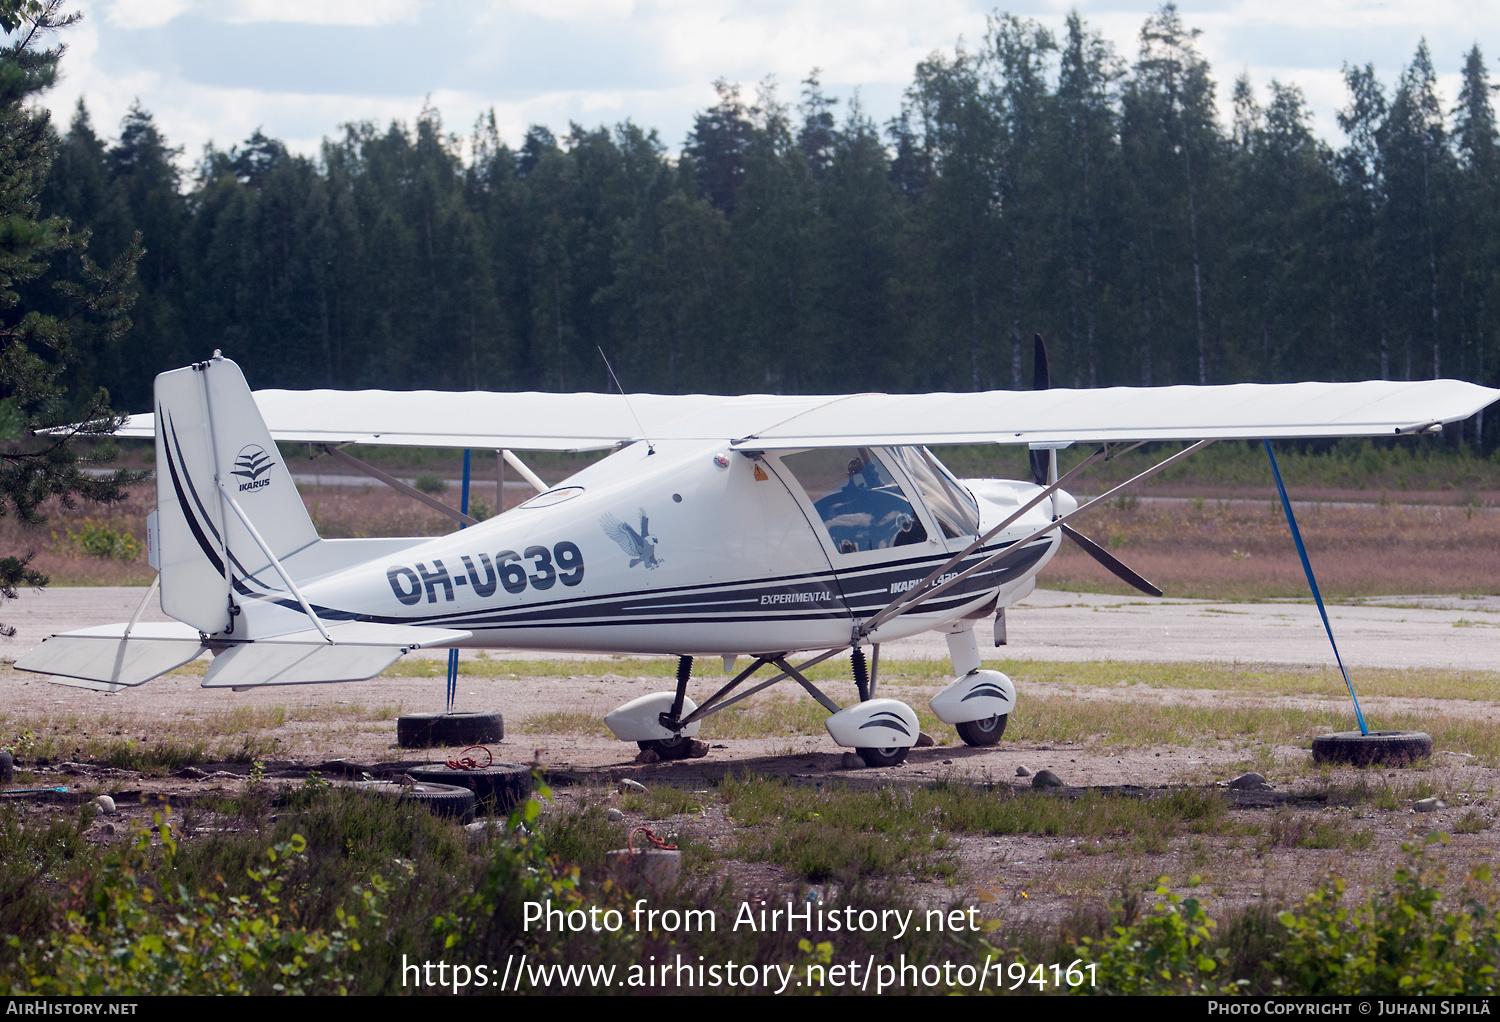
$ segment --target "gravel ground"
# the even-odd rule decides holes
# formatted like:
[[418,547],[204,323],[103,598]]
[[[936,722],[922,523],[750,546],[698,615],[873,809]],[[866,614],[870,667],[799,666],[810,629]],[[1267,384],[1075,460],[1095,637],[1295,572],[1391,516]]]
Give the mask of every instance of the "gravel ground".
[[[1144,797],[1176,786],[1221,784],[1254,764],[1268,771],[1274,790],[1236,795],[1233,816],[1265,828],[1288,815],[1365,835],[1362,849],[1286,847],[1264,838],[1213,836],[1179,838],[1163,851],[1130,853],[1060,835],[958,836],[948,852],[959,865],[947,881],[907,877],[932,904],[975,900],[981,887],[992,893],[982,911],[1018,922],[1055,920],[1130,883],[1200,874],[1207,890],[1228,906],[1299,898],[1331,867],[1353,874],[1355,890],[1389,876],[1404,844],[1432,829],[1452,831],[1461,818],[1493,820],[1500,771],[1444,752],[1423,768],[1398,771],[1330,771],[1313,768],[1307,749],[1288,745],[1249,752],[1244,744],[1218,740],[1120,750],[1010,740],[987,750],[954,745],[914,749],[904,765],[882,770],[844,769],[843,752],[824,735],[717,740],[704,759],[641,765],[634,747],[572,725],[551,730],[534,722],[560,710],[594,716],[671,682],[613,672],[611,657],[574,659],[564,674],[459,678],[459,709],[500,709],[507,719],[507,737],[493,749],[498,760],[542,765],[557,783],[557,811],[611,795],[621,777],[706,791],[728,776],[771,775],[817,786],[836,780],[860,787],[909,786],[949,779],[989,784],[1000,798],[1030,788],[1017,769],[1054,769],[1076,795],[1080,789],[1128,790]],[[50,684],[35,675],[0,669],[0,746],[14,741],[18,724],[39,722],[86,737],[154,743],[200,738],[215,748],[254,732],[269,776],[294,781],[312,768],[337,777],[340,760],[379,770],[444,758],[459,750],[403,751],[394,746],[396,714],[442,709],[442,679],[384,678],[344,685],[276,688],[240,693],[201,690],[196,677],[175,675],[111,697]],[[1329,660],[1313,606],[1299,604],[1201,604],[1039,591],[1011,616],[1009,657],[1040,660],[1223,661],[1323,664]],[[1333,610],[1347,660],[1357,665],[1493,668],[1500,599],[1403,598]],[[31,763],[31,783],[70,789],[33,802],[27,813],[48,813],[101,791],[116,793],[121,815],[95,824],[98,840],[108,840],[131,818],[147,819],[158,796],[180,803],[236,792],[245,782],[247,763],[202,764],[202,778],[71,764],[69,750],[59,747],[44,767]],[[129,618],[143,589],[51,589],[7,605],[8,619],[20,629],[6,656],[22,653],[48,632]],[[733,859],[737,825],[717,807],[692,816],[654,820],[634,811],[624,821],[686,836],[726,854],[711,867],[749,889],[797,883],[798,877],[777,866]],[[1051,684],[1046,695],[1088,701],[1218,702],[1233,698],[1254,705],[1334,706],[1337,700],[1176,689],[1121,689]],[[1443,796],[1451,809],[1415,814],[1407,793],[1398,808],[1382,810],[1339,793],[1359,783],[1390,784],[1408,793],[1419,783]],[[1436,710],[1446,715],[1493,719],[1497,703],[1479,700],[1432,700],[1415,697],[1364,699],[1367,715],[1389,710]],[[1442,853],[1454,875],[1493,852],[1493,831],[1456,835]],[[883,648],[887,659],[946,657],[941,637],[931,636]],[[938,686],[902,685],[889,692],[919,706]],[[834,684],[834,698],[848,699],[851,686]]]

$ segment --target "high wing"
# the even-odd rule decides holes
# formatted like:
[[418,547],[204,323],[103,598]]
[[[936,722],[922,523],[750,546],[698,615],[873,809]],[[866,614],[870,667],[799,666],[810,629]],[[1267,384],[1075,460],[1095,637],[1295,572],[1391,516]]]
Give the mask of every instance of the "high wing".
[[[1423,431],[1467,418],[1500,398],[1500,391],[1459,380],[1119,388],[1009,392],[785,396],[635,395],[525,393],[404,391],[262,390],[253,394],[273,440],[294,442],[552,451],[600,450],[636,439],[723,439],[742,449],[878,445],[1023,444],[1059,446],[1071,443],[1164,440],[1372,437]],[[117,436],[146,438],[156,434],[153,414],[133,415]]]

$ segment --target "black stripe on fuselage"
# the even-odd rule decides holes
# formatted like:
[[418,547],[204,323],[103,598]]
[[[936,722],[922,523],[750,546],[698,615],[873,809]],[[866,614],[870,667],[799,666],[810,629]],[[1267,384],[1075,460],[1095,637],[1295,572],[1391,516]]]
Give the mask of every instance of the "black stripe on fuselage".
[[[636,625],[672,623],[715,623],[823,620],[879,611],[891,600],[893,583],[921,581],[912,574],[942,563],[939,556],[906,560],[896,565],[879,565],[838,576],[825,572],[752,583],[742,581],[713,586],[678,587],[668,591],[604,595],[505,608],[488,608],[420,617],[385,615],[358,615],[358,619],[380,623],[452,627],[472,630]],[[939,613],[956,608],[1025,574],[1051,547],[1050,541],[1031,545],[1010,564],[987,567],[944,594],[922,604],[922,613]],[[828,598],[810,607],[798,602],[765,604],[761,598],[773,588],[828,592]],[[955,570],[962,570],[1004,548],[1004,544],[977,552]],[[844,592],[854,591],[851,604],[840,597],[837,582],[844,582]]]

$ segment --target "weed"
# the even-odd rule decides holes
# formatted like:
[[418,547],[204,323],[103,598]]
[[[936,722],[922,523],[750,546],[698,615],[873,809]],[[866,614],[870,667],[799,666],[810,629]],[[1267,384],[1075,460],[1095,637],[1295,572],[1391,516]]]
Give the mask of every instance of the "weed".
[[610,737],[611,733],[598,714],[575,711],[554,711],[530,718],[523,724],[522,729],[525,733],[574,734],[601,737]]
[[[1278,986],[1301,995],[1322,996],[1381,994],[1493,994],[1496,989],[1495,959],[1500,952],[1500,920],[1496,913],[1497,899],[1488,865],[1480,866],[1464,880],[1459,912],[1442,909],[1445,870],[1428,865],[1423,845],[1405,845],[1409,860],[1396,870],[1391,887],[1350,908],[1343,903],[1348,883],[1333,874],[1297,908],[1283,912],[1277,917],[1286,931],[1285,947],[1277,956]],[[1444,834],[1428,834],[1425,845],[1448,842]]]
[[1490,828],[1492,822],[1481,813],[1473,809],[1469,809],[1454,824],[1453,828],[1455,832],[1463,834],[1474,834]]
[[[1229,960],[1229,949],[1215,946],[1212,938],[1217,922],[1208,916],[1201,898],[1180,896],[1171,889],[1169,877],[1161,877],[1154,893],[1159,900],[1140,918],[1119,899],[1111,904],[1111,914],[1125,924],[1114,926],[1110,936],[1084,937],[1074,952],[1093,967],[1088,975],[1099,984],[1077,985],[1075,993],[1103,992],[1128,995],[1157,994],[1212,994],[1241,992],[1224,967]],[[1193,876],[1188,883],[1195,888],[1200,880]]]
[[143,543],[130,533],[121,531],[95,519],[85,517],[78,528],[66,528],[61,536],[55,529],[52,533],[53,547],[55,552],[80,554],[91,557],[127,561],[137,561],[144,549]]
[[1272,818],[1262,839],[1260,850],[1262,854],[1273,847],[1316,849],[1339,849],[1353,851],[1365,851],[1375,846],[1376,839],[1372,831],[1365,829],[1355,829],[1344,817],[1322,818],[1306,813],[1296,813],[1283,806]]
[[151,773],[174,769],[206,761],[207,753],[205,745],[200,742],[185,744],[169,740],[164,743],[140,744],[127,740],[123,742],[114,743],[103,750],[94,752],[93,757],[100,760],[109,766]]
[[646,792],[626,794],[621,803],[621,808],[629,812],[639,813],[654,821],[678,815],[700,813],[703,809],[703,802],[698,796],[671,785],[662,784],[649,787]]

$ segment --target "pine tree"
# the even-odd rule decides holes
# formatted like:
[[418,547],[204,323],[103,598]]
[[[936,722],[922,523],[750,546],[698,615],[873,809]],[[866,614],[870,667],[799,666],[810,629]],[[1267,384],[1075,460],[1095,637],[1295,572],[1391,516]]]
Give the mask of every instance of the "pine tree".
[[[0,511],[33,526],[44,522],[42,502],[55,497],[70,510],[79,498],[101,502],[122,500],[129,475],[95,478],[82,472],[80,441],[112,432],[117,421],[109,411],[109,394],[102,389],[85,402],[71,401],[58,377],[83,351],[115,339],[128,327],[139,244],[133,245],[105,271],[87,257],[88,231],[74,232],[66,219],[40,217],[39,196],[57,147],[47,114],[30,101],[55,81],[61,49],[41,46],[50,33],[76,23],[78,16],[61,13],[61,0],[0,0],[0,22],[10,38],[0,52],[0,220],[7,228],[0,236],[0,445]],[[0,598],[14,599],[18,585],[45,586],[48,579],[30,566],[31,552],[0,557]],[[75,254],[81,266],[83,281],[57,281],[47,297],[43,280],[55,258]],[[82,419],[84,424],[40,437],[34,431],[70,420]],[[59,315],[38,310],[42,304],[62,305]]]
[[[1487,385],[1486,346],[1494,330],[1486,313],[1500,305],[1500,237],[1500,218],[1496,215],[1497,175],[1500,171],[1500,142],[1491,98],[1497,87],[1490,84],[1481,51],[1476,44],[1466,56],[1458,107],[1455,113],[1454,135],[1460,160],[1458,206],[1472,240],[1461,248],[1462,273],[1459,312],[1463,344],[1461,348],[1461,374]],[[1482,452],[1485,415],[1482,409],[1476,419],[1475,446]],[[1465,357],[1470,331],[1473,335],[1474,360],[1470,365]]]

